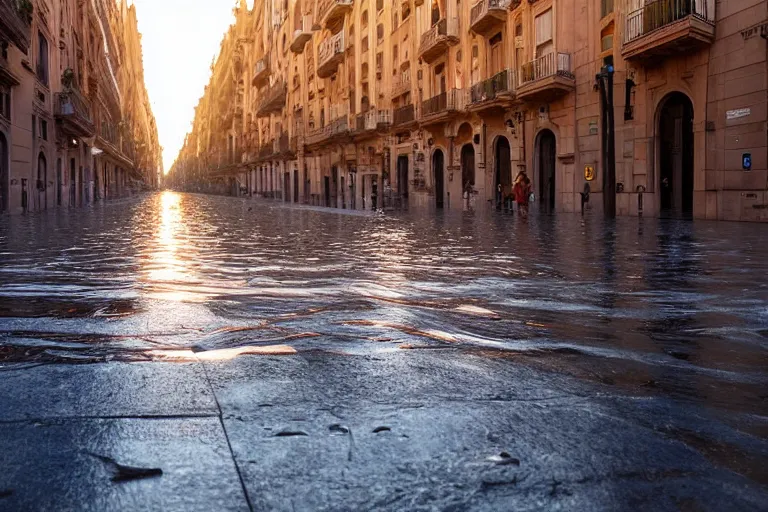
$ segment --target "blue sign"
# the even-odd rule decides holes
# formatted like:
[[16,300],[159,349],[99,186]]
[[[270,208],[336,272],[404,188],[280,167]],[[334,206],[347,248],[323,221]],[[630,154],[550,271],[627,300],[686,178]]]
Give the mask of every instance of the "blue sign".
[[743,170],[748,171],[752,170],[751,169],[752,163],[751,153],[744,153],[742,156],[742,164]]

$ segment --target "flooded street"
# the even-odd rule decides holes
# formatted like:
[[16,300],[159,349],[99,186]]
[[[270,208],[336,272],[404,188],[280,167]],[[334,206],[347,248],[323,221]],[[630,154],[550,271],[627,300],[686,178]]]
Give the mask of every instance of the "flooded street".
[[[120,509],[120,503],[142,503],[151,510],[623,510],[765,510],[768,497],[768,232],[763,225],[672,221],[626,218],[611,223],[569,215],[521,219],[507,215],[482,216],[450,211],[437,214],[368,215],[222,197],[161,192],[111,206],[1,219],[0,233],[0,467],[20,468],[0,475],[0,510],[65,510],[74,502],[93,510]],[[164,475],[115,485],[94,452],[131,466],[161,467]]]

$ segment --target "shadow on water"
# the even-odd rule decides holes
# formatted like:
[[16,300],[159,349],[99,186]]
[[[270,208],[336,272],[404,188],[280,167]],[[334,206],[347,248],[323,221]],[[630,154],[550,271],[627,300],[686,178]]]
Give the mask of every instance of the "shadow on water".
[[764,277],[768,248],[764,243],[765,226],[649,219],[585,220],[576,216],[533,216],[525,222],[515,215],[447,211],[424,217],[415,212],[399,215],[357,215],[224,198],[165,192],[110,206],[5,218],[0,227],[0,372],[17,364],[61,362],[88,363],[107,360],[152,361],[158,353],[198,354],[208,351],[289,345],[292,350],[359,354],[408,349],[439,348],[510,360],[616,388],[632,394],[661,394],[733,411],[767,414],[768,283]]

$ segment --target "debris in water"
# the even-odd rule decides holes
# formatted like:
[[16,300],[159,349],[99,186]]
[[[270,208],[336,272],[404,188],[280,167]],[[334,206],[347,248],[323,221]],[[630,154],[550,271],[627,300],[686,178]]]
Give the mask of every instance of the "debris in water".
[[116,483],[156,477],[164,475],[162,469],[158,468],[144,468],[127,466],[117,463],[113,458],[92,453],[88,453],[92,456],[100,460],[109,466],[112,470],[114,474],[111,480]]
[[288,437],[303,436],[307,436],[309,435],[305,432],[301,431],[295,431],[286,430],[278,432],[275,436],[276,437]]
[[454,311],[474,316],[482,317],[494,320],[499,320],[500,316],[495,312],[481,307],[470,305],[460,305],[454,309]]
[[380,426],[373,430],[373,434],[374,433],[388,432],[391,431],[391,428],[386,426]]
[[495,455],[488,458],[487,460],[494,463],[498,465],[512,465],[519,466],[520,464],[519,459],[513,458],[509,453],[505,452],[501,452],[499,455]]
[[338,424],[334,424],[329,427],[330,432],[334,433],[335,434],[348,434],[350,430],[349,429],[348,427]]

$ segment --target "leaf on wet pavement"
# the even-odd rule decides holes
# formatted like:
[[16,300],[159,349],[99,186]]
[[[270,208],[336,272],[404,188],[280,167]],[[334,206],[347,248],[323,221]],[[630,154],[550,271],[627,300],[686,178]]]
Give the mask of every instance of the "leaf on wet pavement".
[[487,460],[494,463],[498,465],[511,465],[520,466],[520,460],[511,456],[508,452],[501,452],[500,454],[489,457]]
[[147,468],[128,466],[120,464],[113,458],[93,453],[88,454],[98,459],[107,465],[112,470],[113,474],[111,480],[116,483],[163,476],[163,471],[159,468]]

